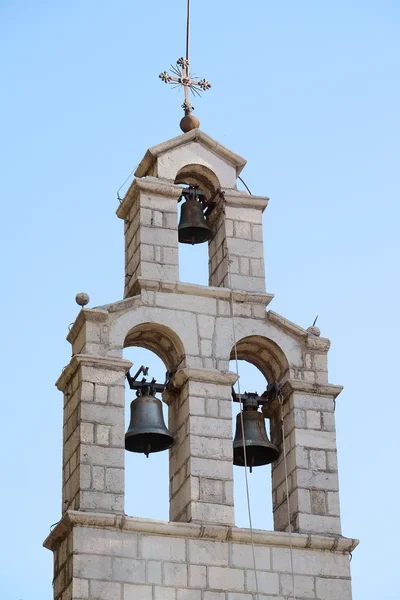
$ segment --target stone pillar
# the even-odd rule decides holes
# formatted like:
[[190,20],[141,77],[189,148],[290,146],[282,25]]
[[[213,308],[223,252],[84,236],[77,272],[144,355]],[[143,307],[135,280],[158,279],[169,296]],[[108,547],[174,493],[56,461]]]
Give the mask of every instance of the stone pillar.
[[[289,380],[283,387],[285,402],[283,406],[290,506],[292,526],[292,531],[300,533],[312,533],[324,535],[341,534],[339,503],[336,443],[334,413],[334,399],[341,392],[341,387],[328,384],[320,385],[303,381]],[[288,531],[285,472],[282,454],[279,460],[272,464],[272,480],[274,523],[275,530]],[[271,439],[277,446],[282,446],[281,426],[278,408],[271,417]]]
[[132,363],[126,360],[85,355],[74,355],[70,363],[64,370],[56,384],[59,390],[64,392],[63,465],[62,513],[70,509],[120,513],[124,513],[124,431],[125,375]]
[[135,295],[136,291],[135,283],[139,277],[156,280],[175,282],[179,280],[177,215],[177,202],[181,194],[181,187],[150,177],[144,180],[135,179],[128,191],[117,211],[117,216],[125,220],[125,279],[124,298]]
[[228,252],[231,263],[230,267],[232,288],[252,292],[265,292],[265,276],[263,251],[262,214],[268,203],[268,198],[245,195],[231,190],[225,190],[223,203],[219,205],[211,216],[211,221],[215,234],[209,245],[209,285],[217,287],[229,287],[228,264]]
[[233,468],[231,387],[237,378],[234,373],[200,369],[181,369],[173,379],[174,391],[164,392],[164,398],[170,405],[169,429],[177,439],[170,452],[170,520],[175,521],[230,525],[234,525],[233,484]]

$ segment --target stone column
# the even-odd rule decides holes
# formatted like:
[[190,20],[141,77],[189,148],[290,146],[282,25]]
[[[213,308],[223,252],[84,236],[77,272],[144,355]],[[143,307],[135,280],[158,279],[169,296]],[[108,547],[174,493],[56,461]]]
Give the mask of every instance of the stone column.
[[268,198],[245,195],[238,192],[225,190],[224,199],[211,216],[211,221],[215,234],[209,245],[209,285],[219,287],[229,287],[228,268],[228,252],[231,263],[230,267],[232,288],[252,292],[265,292],[265,276],[263,252],[262,214],[268,203]]
[[[283,387],[285,402],[283,406],[290,506],[292,527],[292,531],[302,533],[312,533],[324,535],[341,534],[336,443],[334,413],[334,400],[343,387],[326,384],[320,385],[298,380],[289,380]],[[288,521],[283,453],[279,460],[272,464],[272,480],[274,523],[275,530],[288,531]],[[271,440],[282,448],[281,426],[278,407],[271,416]]]
[[132,363],[126,360],[78,354],[72,357],[70,364],[64,370],[56,384],[59,390],[64,392],[63,465],[62,513],[70,509],[89,511],[124,513],[124,429],[125,375]]
[[177,202],[181,194],[181,187],[148,176],[145,180],[135,179],[128,191],[117,211],[117,216],[125,220],[125,281],[124,298],[135,295],[136,291],[135,283],[139,277],[147,279],[175,282],[179,280],[178,253]]
[[164,400],[170,404],[169,428],[177,440],[170,452],[170,521],[210,523],[229,525],[234,525],[232,426],[231,387],[238,377],[233,373],[202,369],[181,369],[173,379],[174,391],[164,392]]

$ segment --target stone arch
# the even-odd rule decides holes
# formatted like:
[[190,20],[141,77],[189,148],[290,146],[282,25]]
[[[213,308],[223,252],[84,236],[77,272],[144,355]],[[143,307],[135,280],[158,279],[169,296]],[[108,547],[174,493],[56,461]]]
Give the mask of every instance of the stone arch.
[[139,324],[130,329],[125,338],[124,347],[139,346],[154,352],[164,363],[168,371],[175,371],[178,367],[183,365],[185,357],[185,353],[183,343],[177,334],[172,330],[166,326],[158,323],[148,322]]
[[[277,343],[266,337],[258,335],[253,335],[242,338],[236,343],[237,354],[238,360],[245,360],[257,367],[262,373],[269,383],[277,381],[282,381],[289,372],[289,363],[286,356]],[[230,357],[232,361],[235,357],[235,352],[233,347]]]
[[186,184],[198,186],[204,191],[207,199],[212,198],[220,187],[220,183],[218,178],[216,175],[211,169],[204,165],[198,164],[189,164],[182,167],[178,172],[175,178],[174,184]]

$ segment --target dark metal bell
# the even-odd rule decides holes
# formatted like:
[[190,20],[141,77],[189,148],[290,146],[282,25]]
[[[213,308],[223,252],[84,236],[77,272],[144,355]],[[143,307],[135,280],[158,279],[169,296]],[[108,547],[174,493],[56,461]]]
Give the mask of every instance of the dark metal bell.
[[180,219],[178,227],[178,239],[180,243],[193,244],[191,245],[202,243],[208,241],[212,236],[212,232],[206,220],[201,202],[197,200],[195,194],[190,194],[182,205]]
[[165,424],[162,409],[162,402],[155,397],[146,393],[140,396],[131,402],[131,418],[128,430],[125,435],[125,449],[130,452],[143,453],[148,457],[150,453],[162,451],[171,447],[174,443],[174,439]]
[[242,410],[243,419],[244,439],[245,443],[243,446],[243,441],[241,417],[241,413],[238,414],[236,420],[236,431],[233,443],[233,464],[239,466],[245,466],[244,454],[244,445],[246,450],[246,461],[251,471],[253,467],[269,464],[273,462],[279,458],[280,452],[276,446],[270,442],[266,433],[265,422],[263,414],[257,410]]

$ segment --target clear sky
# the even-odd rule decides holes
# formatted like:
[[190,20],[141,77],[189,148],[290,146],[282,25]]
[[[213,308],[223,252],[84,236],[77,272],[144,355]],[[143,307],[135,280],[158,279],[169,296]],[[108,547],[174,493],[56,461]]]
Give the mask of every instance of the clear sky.
[[[400,3],[396,0],[251,0],[193,0],[192,61],[194,72],[209,79],[214,87],[194,103],[203,131],[249,160],[242,175],[253,193],[271,197],[264,219],[265,255],[268,291],[276,295],[270,308],[302,326],[308,327],[317,315],[322,334],[332,340],[329,361],[331,383],[345,385],[336,409],[343,534],[361,539],[352,561],[354,600],[398,600],[399,380],[399,156],[400,122],[399,47]],[[52,554],[40,545],[60,516],[62,397],[53,384],[71,356],[65,337],[78,312],[74,294],[88,291],[93,306],[121,299],[123,287],[123,224],[115,215],[116,191],[149,147],[179,134],[182,96],[162,83],[157,75],[184,53],[185,0],[142,2],[131,0],[0,0],[0,38],[2,67],[0,105],[2,295],[2,375],[0,600],[52,600]],[[156,457],[127,457],[127,513],[167,519],[167,455]],[[254,526],[271,528],[269,468],[264,468],[250,476]],[[183,248],[180,279],[206,284],[206,260],[203,249]],[[237,524],[247,526],[243,471],[235,472]],[[164,367],[137,349],[126,353],[138,364],[148,361],[160,378]],[[253,370],[243,370],[243,387],[261,389],[262,379],[254,386]]]

